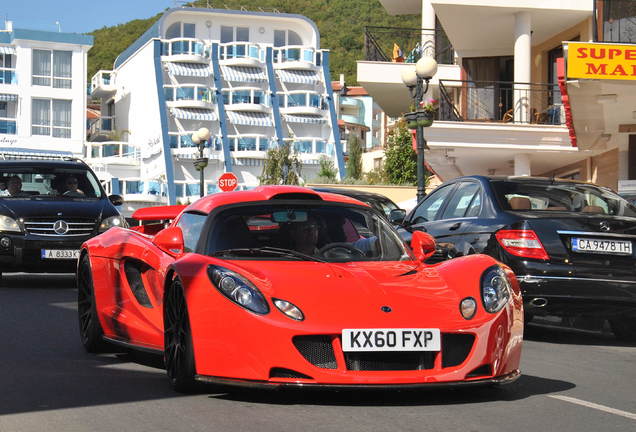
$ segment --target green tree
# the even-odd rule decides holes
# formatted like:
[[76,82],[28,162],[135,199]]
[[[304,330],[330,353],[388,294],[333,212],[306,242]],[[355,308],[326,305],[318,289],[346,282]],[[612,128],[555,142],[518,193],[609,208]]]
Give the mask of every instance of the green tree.
[[259,179],[261,184],[266,185],[276,185],[280,184],[291,185],[300,185],[300,179],[302,164],[296,152],[292,150],[291,144],[286,143],[281,146],[277,146],[269,149],[265,160],[261,177]]
[[348,139],[347,144],[348,159],[346,165],[346,169],[347,177],[356,180],[362,179],[362,147],[359,140],[357,136],[351,134]]
[[319,161],[319,170],[317,179],[315,181],[319,183],[337,183],[337,171],[335,167],[334,163],[329,157],[322,155]]
[[386,177],[391,184],[414,184],[417,180],[417,155],[412,146],[412,135],[405,122],[402,120],[397,123],[394,129],[390,131],[387,137],[387,147],[386,145],[384,168]]

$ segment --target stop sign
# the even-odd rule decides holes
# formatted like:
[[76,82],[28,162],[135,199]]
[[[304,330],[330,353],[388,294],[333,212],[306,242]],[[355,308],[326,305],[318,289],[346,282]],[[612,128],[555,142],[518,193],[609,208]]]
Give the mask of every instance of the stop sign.
[[235,190],[238,185],[238,178],[232,172],[228,172],[221,175],[218,180],[218,186],[222,191],[226,192]]

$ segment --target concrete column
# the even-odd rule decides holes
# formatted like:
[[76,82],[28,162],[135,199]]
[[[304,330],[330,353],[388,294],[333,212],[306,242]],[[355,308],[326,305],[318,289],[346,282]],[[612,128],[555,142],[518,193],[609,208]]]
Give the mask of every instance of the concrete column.
[[435,55],[435,26],[436,22],[435,17],[435,12],[432,5],[431,0],[422,0],[421,29],[422,27],[421,46],[424,48],[423,55],[434,57]]
[[514,158],[514,176],[531,176],[531,159],[529,154],[516,154]]
[[[528,11],[515,13],[514,38],[515,36],[514,49],[514,83],[529,83],[531,80],[531,16]],[[514,89],[514,118],[515,122],[530,123],[530,98],[531,94],[529,86],[525,84],[515,84]]]

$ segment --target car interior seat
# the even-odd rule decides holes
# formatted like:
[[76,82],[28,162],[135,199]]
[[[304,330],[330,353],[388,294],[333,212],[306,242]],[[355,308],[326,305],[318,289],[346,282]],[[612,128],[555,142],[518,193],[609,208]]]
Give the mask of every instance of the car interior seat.
[[530,210],[531,208],[531,202],[529,198],[525,197],[514,196],[516,197],[509,198],[508,201],[511,209],[514,210]]

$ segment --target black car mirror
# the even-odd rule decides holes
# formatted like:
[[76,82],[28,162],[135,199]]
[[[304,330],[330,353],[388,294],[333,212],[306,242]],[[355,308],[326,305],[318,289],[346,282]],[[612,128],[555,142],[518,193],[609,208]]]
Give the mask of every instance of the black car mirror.
[[111,195],[109,196],[108,197],[109,201],[115,206],[120,206],[122,205],[124,201],[122,196],[120,195]]
[[390,223],[397,225],[401,225],[403,224],[406,217],[406,211],[403,209],[394,209],[390,211],[389,218]]

